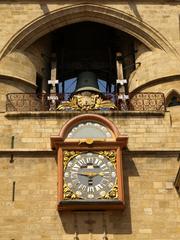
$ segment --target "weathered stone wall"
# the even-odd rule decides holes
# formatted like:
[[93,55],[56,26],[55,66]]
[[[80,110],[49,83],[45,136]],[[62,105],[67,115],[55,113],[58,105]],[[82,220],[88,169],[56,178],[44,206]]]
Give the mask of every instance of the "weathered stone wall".
[[163,92],[165,96],[165,97],[169,97],[167,96],[173,91],[171,90],[175,90],[175,91],[180,93],[180,77],[174,77],[170,79],[172,80],[171,81],[167,81],[161,82],[160,80],[159,84],[157,81],[156,85],[153,85],[153,84],[149,86],[142,91],[147,91],[148,88],[148,92]]
[[[5,240],[13,239],[18,240],[42,239],[53,240],[61,239],[66,240],[74,239],[75,232],[78,232],[79,239],[84,240],[90,239],[99,240],[103,239],[104,229],[107,233],[108,240],[121,240],[130,239],[135,240],[143,239],[166,240],[179,239],[180,235],[179,227],[180,221],[180,203],[178,195],[173,185],[173,182],[178,168],[177,154],[169,153],[153,153],[149,154],[145,153],[124,153],[123,161],[124,175],[124,185],[125,191],[126,207],[123,212],[118,211],[96,212],[64,212],[59,215],[56,209],[57,203],[57,163],[55,159],[55,153],[30,153],[14,154],[14,162],[10,164],[10,154],[0,154],[0,180],[1,184],[0,193],[0,210],[1,214],[0,223],[0,239]],[[15,182],[15,190],[14,201],[12,201],[13,193],[13,182]]]
[[[76,115],[76,113],[40,113],[6,114],[1,114],[1,123],[0,180],[1,184],[0,195],[1,226],[0,235],[0,239],[54,239],[62,239],[66,240],[73,239],[75,232],[78,232],[79,239],[92,239],[99,240],[103,238],[104,227],[106,231],[108,239],[124,240],[128,238],[133,240],[146,239],[157,239],[161,240],[174,239],[178,239],[180,235],[179,228],[180,218],[179,220],[180,208],[179,197],[173,185],[179,164],[178,160],[179,138],[179,118],[174,121],[170,120],[170,112],[166,112],[165,116],[161,115],[152,115],[139,113],[103,114],[117,126],[122,134],[127,133],[129,138],[128,149],[124,151],[123,158],[124,182],[126,205],[124,212],[64,212],[59,215],[56,209],[57,203],[57,170],[56,153],[50,150],[50,136],[58,134],[61,127],[66,121]],[[14,163],[10,163],[12,153],[8,150],[11,146],[11,136],[15,136],[13,159]],[[13,186],[13,182],[15,182],[15,197],[12,202]]]
[[51,54],[50,53],[51,48],[50,41],[49,37],[46,36],[32,44],[30,47],[28,47],[26,51],[16,51],[10,54],[9,54],[0,61],[0,76],[2,76],[8,79],[13,78],[19,79],[19,81],[22,86],[24,80],[24,86],[27,82],[28,83],[35,87],[36,86],[36,82],[37,74],[39,74],[42,78],[42,86],[43,90],[47,90],[47,81],[49,78],[49,67]]
[[[164,115],[144,113],[126,113],[108,114],[104,113],[104,115],[114,123],[118,128],[121,134],[127,134],[129,138],[128,147],[131,150],[159,150],[163,149],[170,150],[180,150],[180,129],[178,123],[180,117],[178,113],[176,115],[176,122],[173,122],[169,111]],[[46,149],[50,149],[50,135],[58,135],[59,131],[66,121],[79,113],[65,113],[57,112],[49,113],[33,113],[26,114],[7,113],[5,118],[2,113],[0,122],[1,148],[9,148],[9,143],[11,140],[11,136],[15,136],[15,148]]]
[[[180,69],[179,61],[175,58],[173,58],[165,53],[161,51],[156,51],[158,52],[151,54],[153,53],[149,51],[145,53],[140,55],[136,58],[137,63],[141,63],[140,64],[134,72],[133,71],[129,80],[130,84],[129,85],[129,91],[131,91],[135,90],[135,89],[143,86],[145,89],[145,91],[150,91],[149,86],[149,85],[153,85],[155,91],[159,91],[158,82],[159,81],[167,81],[168,79],[169,84],[169,88],[172,83],[176,88],[175,82],[172,82],[172,78],[174,78],[179,79]],[[177,87],[178,89],[179,82],[178,84],[179,80],[177,83]],[[165,90],[163,89],[163,87],[161,91]]]
[[15,52],[8,55],[0,61],[0,75],[5,77],[7,78],[11,78],[13,77],[33,84],[34,85],[36,84],[35,79],[36,81],[36,70],[33,64],[27,56],[25,56],[25,54],[21,52]]
[[41,76],[42,80],[42,90],[47,90],[47,86],[48,84],[47,82],[50,78],[50,73],[49,69],[51,58],[51,40],[50,36],[45,36],[38,40],[34,43],[25,51],[24,52],[33,63],[36,69],[36,73],[37,73]]

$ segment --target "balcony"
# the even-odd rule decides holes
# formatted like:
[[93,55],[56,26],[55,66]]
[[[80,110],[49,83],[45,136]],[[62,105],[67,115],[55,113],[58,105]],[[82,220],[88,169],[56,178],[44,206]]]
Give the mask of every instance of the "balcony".
[[[48,94],[42,93],[43,94],[27,93],[10,93],[6,95],[6,112],[23,112],[58,111],[63,111],[86,110],[88,109],[75,109],[72,107],[62,108],[64,103],[68,103],[72,96],[72,93],[58,94],[51,95],[51,99]],[[103,102],[111,102],[114,107],[107,107],[106,104],[102,105],[97,108],[93,109],[93,107],[88,110],[118,111],[127,111],[150,112],[165,112],[165,99],[163,93],[155,92],[156,93],[150,92],[144,92],[142,93],[138,93],[135,95],[130,95],[128,100],[124,101],[120,99],[118,95],[112,94],[106,94],[108,93],[103,94]]]

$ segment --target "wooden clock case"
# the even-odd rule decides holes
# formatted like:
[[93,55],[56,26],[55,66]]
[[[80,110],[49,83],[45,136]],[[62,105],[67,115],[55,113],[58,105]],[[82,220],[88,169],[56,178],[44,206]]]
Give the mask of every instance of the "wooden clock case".
[[[51,148],[57,150],[58,168],[58,210],[110,210],[123,209],[125,205],[124,194],[123,178],[122,157],[122,150],[127,144],[128,136],[121,135],[115,125],[110,121],[104,117],[100,115],[94,114],[83,114],[73,118],[66,123],[61,130],[58,136],[51,136]],[[64,163],[63,165],[64,153],[66,151],[94,152],[103,151],[115,151],[116,155],[116,173],[117,177],[118,197],[117,199],[99,200],[90,201],[86,200],[68,200],[64,199]],[[104,139],[89,138],[81,139],[73,139],[67,138],[68,133],[72,130],[72,128],[83,122],[90,122],[88,121],[98,123],[102,125],[111,131],[113,137]]]

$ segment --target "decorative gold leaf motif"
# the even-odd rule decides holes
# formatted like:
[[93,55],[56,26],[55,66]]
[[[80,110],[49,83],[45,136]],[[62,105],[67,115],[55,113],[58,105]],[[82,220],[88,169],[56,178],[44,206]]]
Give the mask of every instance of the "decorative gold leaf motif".
[[104,156],[107,158],[108,158],[109,161],[113,164],[117,163],[116,162],[116,155],[114,151],[101,151],[97,153]]
[[91,92],[87,92],[87,94],[84,92],[76,94],[68,101],[61,102],[61,103],[57,108],[57,110],[61,111],[66,110],[72,110],[85,111],[92,110],[109,109],[117,109],[117,108],[114,103],[110,100],[103,100],[103,98],[98,94],[96,94]]
[[[63,162],[64,166],[64,170],[66,169],[67,165],[71,159],[72,159],[81,153],[78,151],[64,151],[64,160]],[[70,189],[65,182],[64,185],[63,189],[64,195],[64,199],[67,200],[79,199],[79,197],[72,191]]]
[[117,199],[118,197],[118,189],[117,182],[113,187],[103,198],[104,199]]
[[94,141],[93,138],[89,138],[85,139],[80,139],[79,141],[79,145],[83,143],[85,143],[89,145],[93,144]]
[[65,170],[69,161],[81,153],[78,151],[64,151],[64,162],[63,160],[64,166],[64,170]]
[[70,199],[68,200],[72,199],[70,200],[76,199],[80,199],[75,193],[71,191],[69,187],[68,188],[67,184],[64,184],[64,198],[65,200]]

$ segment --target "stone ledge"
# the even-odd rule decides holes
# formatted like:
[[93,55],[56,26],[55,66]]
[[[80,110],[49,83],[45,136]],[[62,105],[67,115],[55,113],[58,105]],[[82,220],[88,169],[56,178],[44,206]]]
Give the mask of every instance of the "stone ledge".
[[157,112],[135,111],[71,111],[67,112],[63,111],[62,112],[58,111],[40,111],[42,112],[36,111],[38,112],[7,112],[3,115],[8,118],[20,117],[18,118],[29,117],[53,117],[58,118],[56,117],[63,118],[61,117],[67,118],[79,115],[80,114],[87,114],[91,113],[98,114],[105,116],[164,116],[165,114],[165,112],[160,112],[162,111]]
[[[29,153],[27,152],[34,153],[32,152],[37,153],[54,153],[55,151],[56,150],[48,149],[37,149],[23,148],[25,149],[21,148],[14,149],[16,148],[12,149],[0,149],[0,153]],[[132,150],[128,149],[129,150],[125,149],[124,152],[127,153],[171,153],[180,154],[180,149],[162,149],[164,150],[160,149],[136,149],[138,150],[130,149]]]
[[131,149],[133,150],[126,150],[122,151],[126,154],[131,155],[137,155],[135,154],[139,155],[138,154],[142,156],[143,155],[147,155],[145,156],[150,155],[148,156],[157,155],[162,155],[167,157],[168,155],[173,156],[171,155],[176,156],[178,157],[180,153],[180,149],[162,149],[164,150],[160,149],[139,149],[135,150]]
[[0,153],[11,153],[9,154],[18,153],[29,153],[27,152],[32,153],[51,153],[55,152],[54,150],[50,149],[28,149],[30,148],[26,149],[22,149],[18,148],[20,149],[0,149]]

